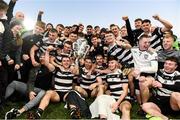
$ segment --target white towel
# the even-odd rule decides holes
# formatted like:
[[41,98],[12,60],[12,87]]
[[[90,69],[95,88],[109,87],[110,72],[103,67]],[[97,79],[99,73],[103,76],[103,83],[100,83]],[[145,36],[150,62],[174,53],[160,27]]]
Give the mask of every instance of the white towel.
[[120,116],[113,113],[112,113],[111,109],[111,105],[115,102],[117,101],[111,96],[107,95],[101,95],[97,97],[94,102],[90,105],[90,109],[92,116],[92,118],[99,117],[100,114],[105,115],[107,118],[107,120],[120,120]]

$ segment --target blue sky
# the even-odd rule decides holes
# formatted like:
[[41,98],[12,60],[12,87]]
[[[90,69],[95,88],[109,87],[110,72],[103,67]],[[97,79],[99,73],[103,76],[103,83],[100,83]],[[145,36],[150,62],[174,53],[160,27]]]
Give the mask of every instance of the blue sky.
[[[159,14],[162,18],[167,20],[171,22],[174,26],[173,31],[180,36],[180,23],[177,22],[180,21],[180,15],[177,14],[180,13],[180,8],[178,8],[178,4],[180,4],[180,0],[18,0],[14,12],[19,11],[23,11],[25,14],[26,18],[30,19],[34,21],[36,20],[37,14],[39,10],[43,10],[44,11],[43,20],[46,22],[50,22],[56,25],[57,23],[61,23],[65,25],[71,25],[75,24],[82,23],[86,25],[90,24],[95,25],[99,25],[102,27],[107,27],[112,23],[118,24],[120,26],[124,25],[124,23],[121,17],[126,15],[129,16],[130,20],[132,24],[132,27],[134,27],[133,22],[135,18],[139,17],[143,19],[147,18],[151,20],[153,25],[158,26],[162,26],[161,24],[153,19],[152,20],[152,15],[157,14]],[[9,0],[4,1],[9,2]]]

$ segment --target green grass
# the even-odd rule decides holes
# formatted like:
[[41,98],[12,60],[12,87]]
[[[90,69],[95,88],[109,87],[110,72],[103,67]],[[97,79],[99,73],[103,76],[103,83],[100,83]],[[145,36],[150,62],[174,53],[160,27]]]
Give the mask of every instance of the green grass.
[[[65,104],[61,102],[62,103],[50,103],[50,104],[44,112],[42,116],[42,119],[70,119],[69,112],[68,110],[64,108],[64,106]],[[5,114],[5,112],[9,111],[11,108],[16,107],[14,108],[19,108],[23,106],[25,102],[8,102],[6,106],[4,107],[4,111],[1,110],[0,113],[0,119],[3,119]],[[138,112],[139,107],[137,103],[134,103],[133,106],[131,113],[131,119],[144,119],[144,117],[137,115],[137,110]],[[28,112],[26,112],[24,113],[16,119],[27,119],[27,116]],[[180,115],[176,116],[170,116],[168,117],[172,119],[176,119],[180,118]],[[91,99],[89,99],[87,100],[89,104],[94,100]],[[33,112],[36,110],[34,109],[32,110],[30,111]]]

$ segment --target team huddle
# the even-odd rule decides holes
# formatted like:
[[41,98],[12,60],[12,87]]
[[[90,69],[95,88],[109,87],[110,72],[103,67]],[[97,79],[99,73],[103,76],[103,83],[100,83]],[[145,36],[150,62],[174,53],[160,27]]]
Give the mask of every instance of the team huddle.
[[[24,18],[24,13],[18,11],[13,17],[13,10],[17,0],[11,0],[9,5],[2,0],[0,0],[0,110],[16,91],[21,95],[27,97],[28,102],[19,109],[13,108],[5,113],[5,119],[11,119],[16,118],[23,113],[36,107],[33,119],[38,119],[42,118],[43,113],[51,102],[65,102],[69,111],[72,119],[91,118],[96,118],[104,120],[131,120],[131,111],[133,103],[137,102],[139,106],[139,111],[144,115],[164,120],[168,120],[168,114],[180,114],[180,74],[179,70],[180,56],[180,43],[175,39],[177,38],[173,33],[172,29],[173,25],[169,22],[163,19],[158,15],[153,15],[153,19],[161,23],[164,27],[158,27],[152,26],[150,19],[143,19],[138,18],[134,21],[135,29],[131,29],[129,18],[126,16],[121,17],[125,24],[121,29],[118,25],[112,24],[107,28],[101,28],[97,26],[88,25],[84,33],[84,24],[80,24],[71,26],[66,26],[59,24],[55,27],[50,23],[45,24],[42,19],[43,12],[41,10],[38,14],[37,21],[33,30],[28,31],[23,24]],[[94,100],[89,106],[85,99],[90,98]],[[121,117],[119,114],[121,111]]]

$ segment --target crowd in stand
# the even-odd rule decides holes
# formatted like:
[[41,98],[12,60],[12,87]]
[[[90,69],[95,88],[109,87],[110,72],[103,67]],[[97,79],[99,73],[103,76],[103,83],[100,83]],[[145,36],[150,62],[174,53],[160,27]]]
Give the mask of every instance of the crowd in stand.
[[[16,91],[21,95],[27,97],[28,102],[19,109],[13,108],[5,113],[5,119],[9,119],[16,118],[25,112],[36,106],[37,108],[34,114],[34,119],[40,119],[45,110],[51,102],[66,102],[72,118],[98,118],[104,120],[117,120],[121,119],[126,120],[130,119],[131,113],[132,103],[137,102],[140,107],[139,113],[146,116],[155,117],[159,119],[168,120],[167,114],[180,114],[180,74],[179,70],[180,56],[180,44],[172,30],[173,25],[169,22],[157,15],[152,16],[154,20],[160,22],[163,27],[155,27],[149,19],[144,19],[138,18],[134,21],[135,29],[132,30],[128,16],[123,16],[124,26],[120,27],[116,24],[112,24],[107,28],[101,28],[98,26],[87,25],[85,29],[83,24],[77,24],[70,26],[66,26],[59,24],[54,27],[52,23],[44,23],[42,19],[43,11],[38,12],[37,21],[33,30],[27,31],[23,23],[25,16],[23,12],[17,12],[13,16],[13,10],[17,0],[11,0],[9,5],[2,0],[0,0],[0,110]],[[85,98],[91,98],[95,101],[89,106],[86,106]],[[121,117],[116,113],[121,111]]]

